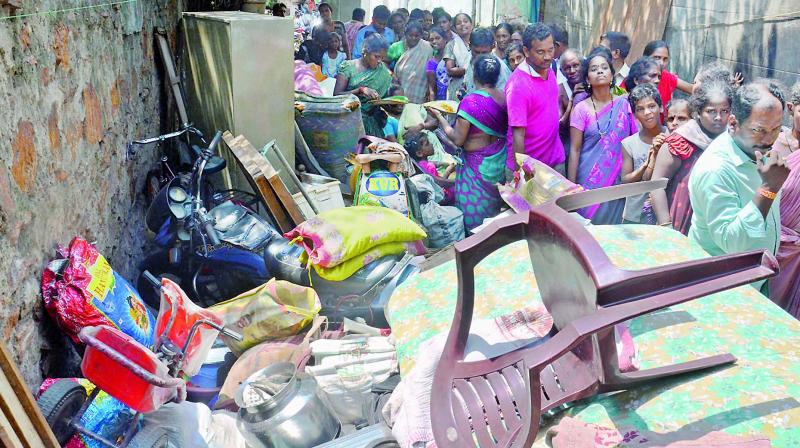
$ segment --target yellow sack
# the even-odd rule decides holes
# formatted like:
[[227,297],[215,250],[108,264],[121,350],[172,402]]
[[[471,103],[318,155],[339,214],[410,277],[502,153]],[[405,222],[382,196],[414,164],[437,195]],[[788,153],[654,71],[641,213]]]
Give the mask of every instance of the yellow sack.
[[280,280],[272,279],[266,283],[229,300],[215,305],[209,308],[223,319],[225,325],[240,333],[243,337],[243,341],[237,341],[222,334],[223,339],[227,346],[238,356],[248,349],[266,340],[287,337],[297,334],[312,321],[319,312],[321,307],[319,298],[313,289]]

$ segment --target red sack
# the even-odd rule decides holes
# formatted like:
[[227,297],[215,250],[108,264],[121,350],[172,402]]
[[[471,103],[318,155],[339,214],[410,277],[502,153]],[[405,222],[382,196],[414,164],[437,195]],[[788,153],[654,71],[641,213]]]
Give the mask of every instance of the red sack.
[[77,335],[82,328],[89,326],[110,326],[118,329],[147,347],[151,347],[154,339],[155,320],[135,289],[123,278],[116,273],[93,245],[79,237],[74,237],[68,248],[59,246],[58,251],[60,258],[50,262],[42,273],[41,288],[45,309],[59,326],[74,342],[79,343]]

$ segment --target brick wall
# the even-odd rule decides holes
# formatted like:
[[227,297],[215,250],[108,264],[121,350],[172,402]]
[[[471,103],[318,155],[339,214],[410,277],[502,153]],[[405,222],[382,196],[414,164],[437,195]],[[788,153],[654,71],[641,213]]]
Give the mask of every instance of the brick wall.
[[0,239],[0,336],[12,353],[30,387],[37,387],[43,374],[75,374],[74,351],[44,313],[38,287],[43,265],[53,257],[55,244],[65,244],[76,234],[95,241],[116,271],[132,279],[145,244],[142,199],[143,178],[156,158],[156,154],[143,154],[135,161],[124,161],[127,141],[158,133],[162,127],[161,111],[169,97],[164,94],[152,29],[158,25],[173,29],[177,19],[178,0],[145,0],[84,10],[23,17],[10,17],[85,4],[99,4],[104,2],[69,2],[54,0],[0,0],[0,33]]

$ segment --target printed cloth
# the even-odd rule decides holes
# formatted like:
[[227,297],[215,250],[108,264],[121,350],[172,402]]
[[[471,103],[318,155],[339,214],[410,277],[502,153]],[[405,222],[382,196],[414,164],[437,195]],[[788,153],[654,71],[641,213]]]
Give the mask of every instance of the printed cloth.
[[[420,40],[418,44],[412,48],[407,48],[397,61],[394,72],[395,76],[399,81],[405,95],[413,103],[420,104],[425,102],[427,95],[428,88],[425,68],[427,61],[433,56],[433,50],[430,44],[424,40]],[[405,41],[401,44],[405,46]]]
[[[585,422],[626,431],[649,431],[660,434],[690,431],[699,433],[717,431],[743,436],[763,435],[771,440],[774,446],[800,446],[800,350],[800,323],[750,286],[743,286],[633,319],[629,325],[637,349],[642,370],[728,352],[737,357],[737,363],[728,367],[661,381],[579,403],[552,418],[546,418],[535,447],[545,447],[544,433],[564,416],[578,417]],[[395,339],[401,376],[405,376],[428,355],[421,348],[424,342],[449,329],[456,301],[458,284],[455,262],[451,261],[416,275],[398,287],[385,309]],[[526,244],[523,240],[498,249],[475,268],[476,298],[474,320],[494,318],[541,303]],[[627,269],[642,269],[708,257],[701,247],[673,229],[643,225],[587,226],[616,267]]]
[[781,224],[781,231],[780,244],[777,256],[781,270],[778,276],[770,280],[770,297],[795,317],[800,318],[800,151],[796,151],[787,158],[787,162],[791,170],[788,178],[783,185],[781,192],[780,214]]

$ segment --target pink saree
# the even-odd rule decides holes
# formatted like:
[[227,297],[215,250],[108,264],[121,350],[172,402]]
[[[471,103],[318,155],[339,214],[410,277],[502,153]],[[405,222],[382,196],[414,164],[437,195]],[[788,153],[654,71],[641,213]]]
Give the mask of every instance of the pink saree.
[[791,170],[790,174],[783,186],[780,200],[781,238],[777,256],[780,266],[780,274],[769,282],[770,298],[786,310],[796,318],[800,318],[800,151],[796,151],[786,159]]

